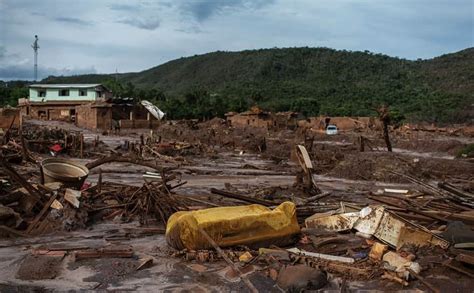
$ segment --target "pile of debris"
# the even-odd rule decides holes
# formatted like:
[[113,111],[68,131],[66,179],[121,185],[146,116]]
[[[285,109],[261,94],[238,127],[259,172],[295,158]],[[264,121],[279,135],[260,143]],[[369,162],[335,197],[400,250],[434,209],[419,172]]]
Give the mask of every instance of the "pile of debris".
[[[298,144],[293,153],[300,166],[293,186],[259,187],[252,194],[240,191],[226,183],[227,190],[211,188],[205,197],[177,194],[175,190],[186,183],[174,169],[185,161],[181,156],[190,151],[212,153],[212,147],[204,145],[198,140],[191,142],[163,142],[152,135],[148,138],[142,135],[138,142],[127,142],[99,158],[84,165],[65,159],[52,162],[68,162],[86,173],[69,180],[58,176],[51,181],[43,160],[38,169],[37,160],[29,148],[40,140],[65,146],[71,156],[84,156],[81,137],[58,131],[50,131],[39,136],[34,132],[15,138],[12,133],[0,149],[0,234],[11,237],[23,237],[46,234],[55,231],[80,230],[102,221],[113,221],[120,224],[138,221],[141,227],[114,238],[166,233],[167,244],[174,249],[170,255],[198,265],[224,260],[230,268],[226,274],[242,280],[251,292],[256,292],[258,286],[248,276],[253,273],[262,274],[287,291],[317,290],[340,280],[374,281],[387,282],[386,290],[417,287],[421,284],[433,292],[439,292],[441,284],[429,274],[438,267],[472,278],[474,231],[473,194],[454,181],[441,181],[435,185],[405,172],[401,173],[400,168],[409,166],[409,162],[402,161],[386,171],[398,181],[409,182],[417,188],[405,189],[382,189],[377,192],[361,191],[336,192],[323,190],[315,179],[315,167],[306,148]],[[131,258],[137,255],[130,247],[35,248],[32,255],[73,255],[75,260],[106,257]],[[103,182],[100,165],[113,162],[136,164],[155,170],[143,174],[144,181],[137,186],[114,182]],[[98,169],[98,180],[94,185],[84,181],[89,169]],[[225,129],[219,120],[208,122],[216,132]],[[143,269],[154,261],[145,257],[136,269]],[[261,153],[265,144],[259,143],[255,151]],[[221,139],[209,132],[209,141]],[[351,167],[344,172],[361,173]],[[44,150],[32,148],[36,154]]]
[[[250,214],[241,212],[242,216],[235,220],[230,209],[226,211],[227,219],[198,228],[187,227],[179,229],[197,229],[194,237],[202,246],[182,250],[184,242],[177,241],[176,229],[171,227],[166,228],[173,240],[169,243],[178,249],[174,256],[201,263],[225,260],[235,272],[252,291],[255,287],[245,274],[246,269],[252,266],[277,282],[280,287],[287,290],[319,289],[326,285],[328,280],[339,276],[349,280],[372,281],[376,277],[409,287],[416,279],[432,292],[439,292],[437,286],[423,276],[426,270],[431,270],[434,264],[440,264],[446,268],[469,277],[474,276],[468,265],[473,265],[473,257],[467,249],[471,248],[474,237],[472,227],[474,223],[472,199],[474,195],[446,182],[442,182],[435,186],[408,175],[393,172],[394,174],[416,184],[420,191],[388,189],[366,195],[371,205],[361,206],[359,202],[340,202],[337,206],[321,202],[323,198],[335,202],[328,192],[300,199],[300,204],[295,207],[295,217],[305,225],[295,247],[286,249],[273,245],[257,245],[258,250],[254,250],[256,238],[249,239],[239,238],[238,247],[226,240],[227,235],[238,235],[241,225],[253,227],[248,223]],[[268,207],[276,206],[282,202],[274,197],[257,198],[234,191],[211,189],[212,193],[236,200]],[[301,147],[299,158],[304,171],[302,179],[311,168],[310,160]],[[197,223],[220,216],[220,209],[210,209],[199,213],[208,215],[205,220],[196,215]],[[264,210],[262,206],[261,222],[267,221]],[[312,180],[305,180],[308,187],[317,184]],[[208,245],[215,248],[215,252],[207,249]],[[259,237],[264,237],[265,232],[258,232]],[[210,202],[209,206],[216,206],[216,202]],[[220,226],[225,227],[220,231],[216,231]],[[225,251],[220,247],[229,247]],[[240,209],[248,207],[234,207]]]
[[[186,210],[186,206],[177,201],[171,191],[175,188],[185,184],[175,174],[166,175],[166,169],[157,166],[156,162],[144,161],[137,157],[115,155],[99,159],[84,166],[61,159],[49,159],[42,162],[40,169],[42,183],[32,184],[16,171],[3,156],[0,160],[1,171],[7,176],[2,181],[1,187],[5,192],[0,198],[2,212],[0,229],[7,234],[18,236],[37,235],[59,230],[68,231],[86,227],[92,219],[112,219],[119,216],[124,222],[137,218],[143,223],[147,223],[152,218],[165,225],[169,217],[176,211]],[[140,187],[130,186],[117,183],[102,183],[101,174],[98,183],[93,186],[83,182],[88,172],[87,166],[91,169],[105,163],[114,161],[130,162],[151,167],[160,171],[161,175],[154,173],[148,177],[154,181],[145,181],[144,185]],[[55,172],[65,172],[62,177],[46,168],[45,161],[52,161],[52,166],[60,165],[62,169]],[[86,171],[85,176],[76,178],[67,176],[68,172],[73,173],[74,168],[81,168]],[[45,178],[56,182],[44,183]]]

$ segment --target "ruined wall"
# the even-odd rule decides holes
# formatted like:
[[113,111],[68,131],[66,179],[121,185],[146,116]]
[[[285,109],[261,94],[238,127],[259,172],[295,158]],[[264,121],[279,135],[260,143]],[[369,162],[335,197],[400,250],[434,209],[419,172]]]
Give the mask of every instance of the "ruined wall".
[[[76,123],[78,126],[90,129],[111,130],[113,127],[113,120],[117,120],[121,128],[153,128],[159,126],[159,121],[152,116],[147,121],[147,110],[140,106],[116,105],[111,106],[113,107],[96,106],[93,104],[88,104],[86,105],[81,105],[76,107]],[[130,112],[133,112],[133,120],[130,120]]]
[[120,127],[125,129],[130,128],[137,128],[135,129],[144,128],[155,128],[159,126],[161,122],[156,119],[146,120],[140,119],[134,120],[136,119],[132,120],[119,120]]
[[112,115],[113,119],[118,120],[129,120],[130,118],[130,112],[134,113],[133,114],[133,119],[140,120],[146,120],[148,111],[142,106],[140,105],[131,106],[129,105],[123,105],[119,104],[113,106],[113,111]]
[[84,105],[76,106],[76,125],[81,127],[94,130],[98,129],[103,130],[108,130],[112,129],[112,109],[109,107],[95,107],[91,104],[87,104],[89,105]]
[[71,110],[75,110],[75,105],[30,105],[28,106],[22,106],[22,113],[32,118],[37,119],[48,120],[52,120],[71,121]]
[[17,127],[19,126],[20,116],[20,110],[16,108],[0,108],[0,128],[4,129],[5,130],[9,128],[13,120],[13,127]]
[[227,117],[227,121],[229,121],[232,127],[250,127],[267,128],[272,127],[274,123],[271,117],[265,118],[261,117],[258,115],[233,115],[235,116],[231,116]]
[[298,126],[298,122],[297,118],[290,115],[277,113],[273,115],[272,116],[272,128],[276,130],[292,129],[293,130]]
[[80,105],[75,107],[76,111],[76,124],[77,126],[89,129],[96,129],[97,127],[97,108],[92,108],[91,105]]
[[95,115],[97,128],[103,130],[108,130],[112,129],[112,109],[108,107],[103,107],[105,108],[95,108],[96,110],[96,117]]
[[[329,117],[330,119],[329,124],[336,125],[340,131],[344,131],[359,130],[374,129],[375,130],[380,129],[381,125],[380,121],[375,117]],[[301,127],[311,128],[315,130],[325,130],[325,122],[326,116],[320,116],[318,117],[311,117],[307,119],[298,122],[298,126]]]
[[357,123],[355,119],[350,117],[329,117],[331,118],[329,123],[337,126],[339,130],[343,131],[348,130],[353,130],[359,128],[365,128],[362,123]]

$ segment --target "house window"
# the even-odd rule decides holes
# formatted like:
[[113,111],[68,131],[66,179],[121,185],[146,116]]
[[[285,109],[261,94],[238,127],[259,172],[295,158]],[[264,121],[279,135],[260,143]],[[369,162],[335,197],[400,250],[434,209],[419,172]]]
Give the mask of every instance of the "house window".
[[39,90],[38,93],[38,97],[46,97],[46,90]]
[[79,90],[79,96],[87,96],[87,90]]
[[65,90],[63,89],[64,90],[59,90],[59,96],[69,96],[69,90]]
[[97,97],[100,97],[98,98],[102,97],[102,92],[100,91],[96,91],[97,95]]

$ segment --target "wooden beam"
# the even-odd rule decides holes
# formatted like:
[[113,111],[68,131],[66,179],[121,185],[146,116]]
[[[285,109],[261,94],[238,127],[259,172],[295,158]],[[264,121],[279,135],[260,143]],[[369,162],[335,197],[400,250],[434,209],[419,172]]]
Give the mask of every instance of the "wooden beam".
[[268,201],[250,197],[226,191],[220,190],[213,188],[211,188],[211,193],[220,195],[226,197],[235,199],[250,203],[259,204],[269,207],[269,206],[273,206],[277,205],[276,203]]

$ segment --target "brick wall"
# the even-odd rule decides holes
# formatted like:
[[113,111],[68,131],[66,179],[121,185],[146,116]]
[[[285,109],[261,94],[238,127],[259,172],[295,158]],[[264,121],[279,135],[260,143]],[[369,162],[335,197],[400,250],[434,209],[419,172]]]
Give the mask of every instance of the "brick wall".
[[22,106],[22,113],[30,117],[35,119],[54,120],[71,121],[71,110],[75,110],[75,105],[32,105],[28,106]]
[[77,126],[89,129],[96,129],[97,127],[97,118],[96,109],[98,108],[92,108],[91,105],[79,105],[81,106],[76,106],[76,124]]
[[149,120],[140,119],[128,120],[123,119],[125,120],[119,120],[120,127],[124,129],[129,129],[134,128],[138,129],[143,128],[149,129],[147,128],[154,128],[159,126],[160,123],[161,122],[155,119]]
[[[377,129],[380,127],[380,121],[375,117],[329,117],[330,119],[329,124],[337,126],[339,130],[344,131],[359,129],[366,129],[370,128]],[[313,117],[309,118],[310,123],[306,122],[300,122],[299,125],[309,127],[316,129],[324,130],[325,124],[325,119],[324,115],[319,117]]]
[[267,128],[273,125],[272,123],[273,123],[272,119],[267,119],[263,118],[258,115],[235,115],[227,118],[227,119],[233,127],[250,127]]
[[20,110],[18,109],[6,109],[8,108],[1,109],[0,107],[0,128],[4,129],[5,130],[9,128],[14,118],[13,127],[17,127],[19,126],[20,116],[19,118]]
[[111,130],[112,128],[112,109],[108,107],[104,108],[95,108],[96,110],[96,122],[97,128],[104,130]]
[[84,105],[76,106],[76,125],[81,127],[94,130],[98,129],[103,130],[112,130],[112,111],[110,107],[95,107],[91,104]]

